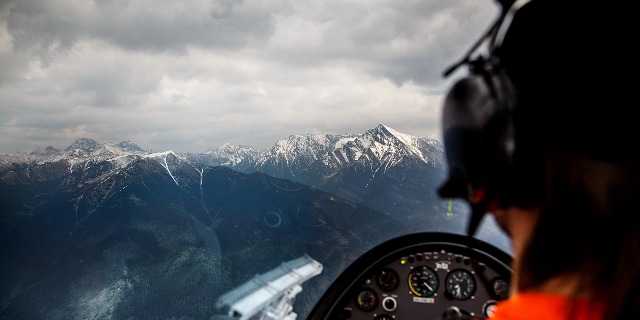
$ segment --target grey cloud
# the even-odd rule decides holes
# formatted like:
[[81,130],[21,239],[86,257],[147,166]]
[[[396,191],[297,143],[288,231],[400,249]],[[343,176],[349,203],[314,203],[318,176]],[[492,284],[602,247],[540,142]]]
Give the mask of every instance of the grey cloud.
[[[333,1],[314,2],[284,1],[260,2],[229,0],[209,1],[98,1],[94,2],[21,0],[8,3],[3,11],[8,11],[8,29],[14,37],[14,45],[18,51],[36,53],[45,64],[68,50],[81,38],[97,38],[130,50],[165,51],[183,54],[191,46],[220,50],[229,50],[247,47],[263,48],[260,52],[274,59],[305,65],[346,61],[368,61],[367,66],[374,72],[400,83],[411,80],[427,84],[439,81],[442,73],[432,65],[445,65],[464,52],[454,44],[469,43],[480,34],[486,23],[486,17],[494,14],[492,8],[482,1],[460,1],[453,12],[448,1],[355,2]],[[289,40],[288,47],[269,48],[268,44],[277,29],[303,33]],[[294,30],[301,26],[292,24],[301,21],[314,30]],[[317,41],[312,45],[302,42],[306,37]],[[478,30],[477,34],[469,34],[469,25]]]
[[161,1],[94,0],[7,0],[0,3],[0,48],[0,152],[19,150],[28,145],[63,147],[82,135],[101,141],[131,140],[146,148],[202,151],[228,142],[264,148],[293,133],[326,132],[361,132],[384,122],[406,133],[421,135],[437,132],[439,99],[445,88],[441,73],[451,63],[458,59],[491,21],[495,13],[491,0],[323,1],[279,0],[268,1],[212,0]]
[[[360,3],[340,2],[320,12],[307,13],[309,31],[320,30],[322,34],[316,35],[311,32],[308,36],[315,40],[313,45],[297,44],[295,41],[302,37],[291,39],[287,47],[272,48],[268,53],[276,60],[286,57],[286,61],[304,66],[316,64],[347,63],[390,79],[399,84],[409,81],[431,85],[441,81],[443,68],[462,56],[469,45],[488,27],[491,20],[497,13],[497,8],[480,1],[459,1],[454,8],[446,1],[405,1],[397,2],[391,1],[373,3],[367,2]],[[276,37],[278,31],[294,29],[296,20],[281,18],[276,25]],[[306,10],[316,9],[312,4]],[[331,14],[339,9],[340,15]]]
[[269,34],[271,21],[270,10],[279,10],[279,4],[261,7],[255,6],[249,1],[224,0],[212,1],[189,0],[181,1],[73,1],[69,0],[55,1],[22,0],[10,2],[4,9],[10,12],[8,23],[9,30],[14,35],[17,48],[30,48],[45,56],[52,49],[60,50],[70,48],[78,39],[83,37],[98,38],[132,50],[169,51],[181,52],[190,45],[214,48],[237,48],[267,38]]

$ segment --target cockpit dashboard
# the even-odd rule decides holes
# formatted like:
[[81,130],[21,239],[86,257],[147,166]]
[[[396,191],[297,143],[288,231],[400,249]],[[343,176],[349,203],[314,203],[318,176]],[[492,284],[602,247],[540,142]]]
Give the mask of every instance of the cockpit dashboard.
[[491,315],[497,302],[509,297],[509,285],[512,271],[510,267],[511,255],[481,240],[457,234],[427,232],[405,235],[385,242],[373,248],[357,259],[343,271],[322,296],[307,318],[311,320],[329,319],[334,320],[389,320],[420,319],[482,319]]

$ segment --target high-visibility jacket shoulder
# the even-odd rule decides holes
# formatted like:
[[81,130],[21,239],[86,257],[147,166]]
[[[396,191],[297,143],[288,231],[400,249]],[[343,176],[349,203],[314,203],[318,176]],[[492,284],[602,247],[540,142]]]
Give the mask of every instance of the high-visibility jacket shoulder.
[[565,320],[569,319],[574,320],[603,320],[604,305],[596,301],[581,299],[574,300],[565,296],[530,292],[522,292],[502,301],[498,302],[494,312],[489,319],[494,320]]

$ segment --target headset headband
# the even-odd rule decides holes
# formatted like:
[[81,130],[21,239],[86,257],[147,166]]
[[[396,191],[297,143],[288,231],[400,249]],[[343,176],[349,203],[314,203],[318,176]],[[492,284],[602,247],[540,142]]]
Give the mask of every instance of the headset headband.
[[517,11],[531,0],[517,0],[510,5],[508,10],[503,10],[503,12],[482,36],[474,43],[461,60],[453,64],[444,71],[443,76],[447,77],[460,66],[464,64],[471,64],[473,60],[471,58],[473,54],[487,38],[492,37],[489,53],[492,54],[496,47],[501,46],[505,36]]
[[505,14],[502,20],[495,33],[495,36],[492,44],[491,49],[492,50],[501,46],[505,36],[517,11],[523,6],[532,0],[518,0],[513,3]]

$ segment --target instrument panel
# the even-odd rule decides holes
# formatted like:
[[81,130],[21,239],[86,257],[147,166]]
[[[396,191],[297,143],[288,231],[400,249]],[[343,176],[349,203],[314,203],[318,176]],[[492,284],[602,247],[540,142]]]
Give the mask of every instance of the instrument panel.
[[374,248],[352,263],[335,281],[326,292],[312,311],[308,319],[398,320],[413,319],[480,319],[490,316],[497,302],[509,297],[510,266],[511,258],[508,254],[493,246],[480,240],[461,235],[444,233],[421,233],[408,235],[388,241]]

